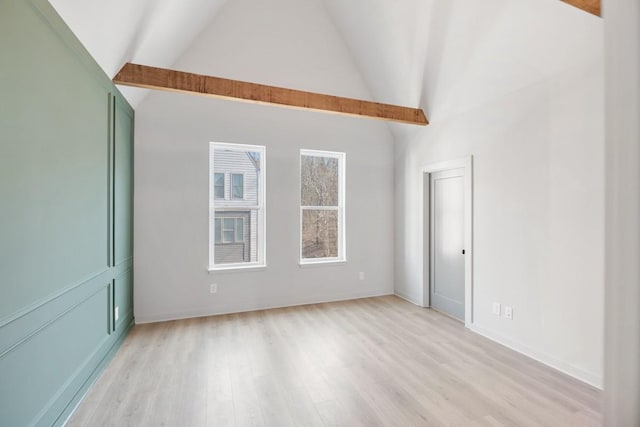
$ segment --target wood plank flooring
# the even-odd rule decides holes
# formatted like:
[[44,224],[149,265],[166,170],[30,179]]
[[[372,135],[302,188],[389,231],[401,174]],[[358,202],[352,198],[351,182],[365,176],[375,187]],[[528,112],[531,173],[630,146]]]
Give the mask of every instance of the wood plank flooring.
[[417,307],[396,297],[390,296],[141,325],[134,328],[110,364],[68,422],[69,426],[321,426],[329,425],[362,426],[596,426],[601,424],[601,392],[593,388],[469,331],[460,323],[434,311]]

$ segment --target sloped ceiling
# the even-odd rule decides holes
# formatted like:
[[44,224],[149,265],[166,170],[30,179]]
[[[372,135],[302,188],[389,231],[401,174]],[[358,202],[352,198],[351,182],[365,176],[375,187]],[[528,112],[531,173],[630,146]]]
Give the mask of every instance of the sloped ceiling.
[[[170,67],[192,43],[199,33],[212,23],[219,9],[228,0],[87,0],[50,0],[50,2],[109,77],[113,78],[125,62],[133,62],[162,67]],[[144,95],[145,91],[122,88],[123,93],[135,107]]]
[[[169,68],[174,67],[198,40],[199,36],[215,27],[228,29],[226,37],[231,38],[248,25],[252,25],[260,31],[268,32],[266,39],[272,40],[274,35],[283,29],[269,24],[272,16],[285,7],[303,10],[310,8],[319,10],[321,14],[327,14],[322,0],[304,0],[287,6],[286,1],[272,1],[263,5],[253,2],[228,2],[224,0],[143,0],[132,1],[124,0],[50,0],[54,7],[109,77],[113,78],[126,62]],[[264,54],[257,58],[244,58],[243,51],[237,51],[233,61],[247,62],[247,73],[229,75],[225,74],[225,63],[217,62],[215,70],[184,69],[184,71],[207,73],[234,79],[244,80],[314,91],[326,85],[320,81],[301,87],[296,82],[280,81],[277,72],[269,71],[275,67],[254,67],[256,63],[288,63],[280,58],[280,50],[277,45],[265,46]],[[123,87],[119,88],[135,108],[147,94],[145,90]],[[292,27],[301,32],[309,31],[302,19],[289,22],[288,27]],[[220,13],[226,3],[231,4],[234,12]],[[257,17],[255,10],[270,10]],[[350,93],[329,93],[340,96],[350,96]],[[333,24],[329,21],[330,31],[335,31]],[[243,13],[236,13],[239,8],[244,9]],[[324,58],[329,63],[332,58]],[[235,42],[228,46],[236,46]]]
[[[479,2],[461,0],[322,0],[360,68],[363,77],[377,99],[385,102],[422,107],[432,124],[505,94],[514,92],[571,66],[573,56],[585,47],[579,34],[602,24],[600,19],[557,0],[486,0]],[[419,131],[410,127],[394,124],[388,124],[396,137]]]
[[[287,12],[289,30],[293,28],[300,33],[319,30],[305,27],[305,10],[325,11],[329,18],[326,23],[339,34],[360,73],[372,101],[423,108],[431,122],[467,106],[478,93],[490,97],[495,93],[513,91],[562,66],[562,55],[570,56],[572,48],[582,45],[570,31],[561,39],[551,39],[556,32],[544,32],[543,27],[565,26],[568,14],[571,22],[599,19],[556,0],[486,0],[480,3],[461,0],[302,0],[290,4],[283,0],[262,4],[254,1],[198,0],[90,0],[51,0],[53,5],[109,76],[113,77],[125,62],[171,68],[199,41],[200,35],[217,28],[219,37],[236,37],[250,24],[253,32],[263,32],[268,40],[275,41],[282,29],[269,24],[277,14]],[[189,71],[313,91],[332,86],[321,81],[322,73],[308,73],[316,81],[282,81],[289,73],[278,73],[280,64],[291,64],[283,59],[279,47],[272,43],[257,57],[246,58],[240,49],[233,54],[233,75],[225,75],[226,63],[219,61],[209,70],[185,69]],[[121,88],[135,108],[144,96],[145,90]],[[469,87],[464,81],[478,81],[464,77],[471,74],[482,75],[487,85]],[[521,38],[523,50],[514,50],[504,43],[505,38]],[[513,16],[531,16],[526,27],[512,25]],[[407,126],[390,124],[393,133],[410,131]],[[532,50],[523,48],[532,44],[545,49]],[[236,67],[238,61],[247,64],[245,69]],[[544,42],[531,44],[532,38],[539,38]],[[354,96],[349,93],[329,93],[340,96]],[[500,71],[517,70],[506,76]],[[229,43],[230,48],[237,49],[237,43]],[[237,76],[239,68],[246,71]],[[298,18],[295,10],[303,11]],[[321,58],[329,63],[332,58]]]

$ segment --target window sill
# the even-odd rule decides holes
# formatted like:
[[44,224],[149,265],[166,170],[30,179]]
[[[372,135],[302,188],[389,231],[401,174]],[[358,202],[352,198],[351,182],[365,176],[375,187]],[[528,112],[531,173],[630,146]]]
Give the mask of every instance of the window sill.
[[311,268],[327,266],[333,266],[346,265],[347,262],[346,259],[341,259],[337,260],[333,260],[306,262],[299,262],[298,264],[300,268]]
[[246,266],[242,265],[233,265],[217,267],[208,267],[208,273],[211,274],[218,272],[222,273],[235,272],[248,272],[265,271],[267,268],[266,264],[262,265],[250,265]]

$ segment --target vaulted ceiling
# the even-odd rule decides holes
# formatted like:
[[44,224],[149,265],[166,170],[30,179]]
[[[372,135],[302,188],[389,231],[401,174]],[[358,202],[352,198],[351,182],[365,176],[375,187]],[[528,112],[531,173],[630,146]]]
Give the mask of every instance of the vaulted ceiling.
[[[579,45],[579,30],[575,35],[570,32],[561,40],[554,39],[556,32],[537,31],[535,26],[564,27],[568,15],[585,15],[573,20],[588,23],[596,18],[557,0],[486,0],[479,2],[452,0],[273,0],[262,5],[252,1],[202,0],[90,0],[51,0],[52,4],[107,74],[112,78],[127,61],[159,67],[172,68],[206,31],[216,27],[229,29],[218,37],[235,37],[249,21],[254,33],[282,31],[284,37],[319,29],[306,27],[305,22],[289,22],[286,29],[270,26],[268,22],[280,13],[292,14],[292,7],[300,10],[301,21],[311,14],[324,14],[326,24],[342,41],[354,62],[367,93],[329,93],[333,95],[367,97],[372,101],[423,108],[429,117],[446,116],[446,112],[469,104],[469,94],[504,92],[535,81],[536,75],[551,72],[546,64],[562,68],[562,57]],[[213,70],[185,69],[189,71],[313,91],[322,91],[322,82],[300,79],[296,81],[279,81],[276,64],[271,67],[256,67],[247,62],[247,75],[225,75],[225,65],[219,62]],[[521,38],[524,44],[531,36],[543,39],[538,45],[554,48],[516,50],[504,42],[505,33],[510,38]],[[487,83],[484,87],[465,87],[464,74],[483,75]],[[123,92],[135,107],[145,95],[144,90],[123,88]],[[275,45],[255,62],[282,62]],[[530,16],[530,29],[515,24],[513,16]],[[496,73],[506,61],[510,63],[508,74]],[[248,11],[254,8],[260,9],[262,16],[252,16]],[[238,51],[238,61],[245,60]]]

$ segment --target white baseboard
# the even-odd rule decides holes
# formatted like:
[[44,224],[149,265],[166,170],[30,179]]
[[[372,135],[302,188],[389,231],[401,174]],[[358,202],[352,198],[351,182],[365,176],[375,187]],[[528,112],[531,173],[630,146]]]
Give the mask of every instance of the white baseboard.
[[[343,301],[372,297],[394,295],[415,305],[423,306],[414,298],[396,290],[392,292],[386,291],[380,291],[364,294],[357,294],[349,293],[310,297],[283,302],[266,302],[261,304],[228,306],[223,309],[210,307],[174,312],[147,314],[135,314],[135,324],[141,324],[210,316],[289,307],[313,304]],[[603,389],[603,380],[602,376],[576,367],[530,347],[475,324],[468,325],[470,330],[489,339],[537,361],[599,389]]]
[[531,348],[524,344],[515,341],[475,324],[470,324],[469,329],[474,332],[526,356],[570,376],[601,390],[603,389],[603,377],[592,372],[589,372],[557,359],[550,355]]
[[412,296],[410,296],[404,293],[397,290],[394,290],[394,295],[404,300],[413,304],[421,307],[423,306],[421,302],[418,302],[418,299]]
[[[603,376],[583,370],[543,352],[538,351],[528,346],[503,336],[490,330],[474,324],[466,324],[467,328],[476,333],[526,356],[572,377],[588,384],[601,390],[603,389]],[[400,298],[418,306],[423,306],[416,299],[396,290],[393,293]]]
[[290,307],[313,304],[344,301],[358,299],[383,296],[394,295],[391,291],[375,291],[371,293],[361,294],[348,293],[302,298],[284,302],[266,302],[261,304],[249,305],[240,304],[236,305],[228,306],[222,309],[209,307],[190,310],[163,313],[143,314],[135,314],[135,324],[155,323],[159,322],[211,316],[255,311]]

